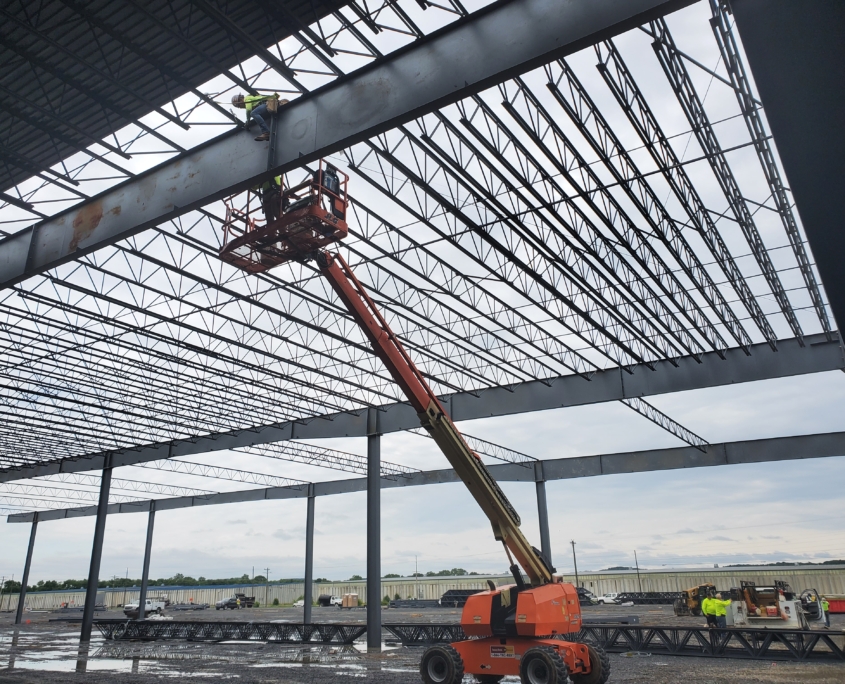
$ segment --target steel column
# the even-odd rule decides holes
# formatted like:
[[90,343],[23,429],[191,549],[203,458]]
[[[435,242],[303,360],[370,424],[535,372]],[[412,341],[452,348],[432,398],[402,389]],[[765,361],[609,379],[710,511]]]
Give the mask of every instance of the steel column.
[[305,564],[304,589],[304,615],[303,620],[304,624],[311,624],[312,618],[313,588],[313,560],[314,538],[315,499],[314,484],[309,484],[308,489],[306,527]]
[[150,501],[150,509],[148,515],[148,522],[145,547],[145,552],[143,564],[141,585],[139,597],[139,601],[138,620],[143,620],[145,617],[145,605],[147,593],[150,561],[154,527],[156,506],[155,500]]
[[98,502],[91,559],[89,569],[82,623],[80,634],[80,644],[89,642],[91,637],[98,584],[98,579],[102,554],[110,487],[112,474],[111,459],[107,459],[106,464],[102,472],[99,500]]
[[541,545],[541,552],[550,566],[553,566],[550,538],[548,513],[545,481],[542,462],[538,462],[534,464],[535,474],[535,482],[538,512],[538,517]]
[[380,435],[378,429],[378,410],[369,408],[367,419],[368,427],[367,447],[368,463],[367,486],[367,641],[368,649],[381,650],[381,583],[380,542],[380,496],[381,488],[380,465]]
[[21,624],[22,617],[27,589],[27,585],[28,581],[37,529],[39,515],[36,511],[33,515],[33,520],[31,526],[31,532],[27,552],[23,574],[21,582],[21,588],[15,618],[15,624]]

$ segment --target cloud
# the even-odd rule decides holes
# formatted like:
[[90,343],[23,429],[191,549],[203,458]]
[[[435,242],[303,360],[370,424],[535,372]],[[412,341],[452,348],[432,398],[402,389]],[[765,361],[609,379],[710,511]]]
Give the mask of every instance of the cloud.
[[760,538],[764,539],[775,540],[783,539],[784,538],[780,535],[765,535]]
[[243,519],[236,519],[238,520],[233,520],[227,521],[227,523],[225,524],[232,525],[236,525],[247,524],[247,521]]
[[722,536],[717,536],[719,535],[715,536],[709,537],[705,540],[708,541],[731,541],[729,542],[736,541],[733,539],[728,537]]

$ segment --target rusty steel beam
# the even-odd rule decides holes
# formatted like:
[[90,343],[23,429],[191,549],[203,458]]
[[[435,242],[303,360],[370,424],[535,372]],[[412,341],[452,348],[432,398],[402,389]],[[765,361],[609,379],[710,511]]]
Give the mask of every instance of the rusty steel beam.
[[290,103],[278,113],[276,155],[268,161],[268,144],[256,144],[250,132],[238,128],[180,155],[97,196],[0,241],[0,288],[5,288],[54,267],[251,186],[265,177],[288,171],[484,89],[507,78],[573,52],[692,3],[692,0],[599,0],[583,2],[552,0],[501,0]]

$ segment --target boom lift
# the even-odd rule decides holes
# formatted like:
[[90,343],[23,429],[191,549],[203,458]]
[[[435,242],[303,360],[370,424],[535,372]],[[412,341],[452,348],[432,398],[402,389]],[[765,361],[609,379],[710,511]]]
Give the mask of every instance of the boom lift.
[[[422,426],[429,432],[490,521],[495,539],[503,543],[515,584],[497,587],[489,581],[489,590],[469,597],[463,610],[461,625],[469,639],[448,645],[434,645],[424,653],[420,673],[425,684],[458,684],[467,672],[484,684],[493,684],[507,675],[519,675],[525,684],[605,684],[611,671],[608,658],[600,648],[559,638],[577,632],[581,629],[580,606],[576,588],[560,581],[546,558],[522,535],[519,516],[477,454],[468,445],[433,391],[342,256],[323,249],[346,236],[347,175],[321,161],[318,171],[296,187],[281,192],[281,216],[261,226],[248,209],[235,209],[234,198],[227,199],[227,212],[220,258],[251,273],[262,272],[291,260],[315,260],[321,272],[369,340],[375,352],[416,411]],[[307,193],[292,206],[285,203],[298,192]],[[524,569],[529,581],[525,582],[519,566]]]

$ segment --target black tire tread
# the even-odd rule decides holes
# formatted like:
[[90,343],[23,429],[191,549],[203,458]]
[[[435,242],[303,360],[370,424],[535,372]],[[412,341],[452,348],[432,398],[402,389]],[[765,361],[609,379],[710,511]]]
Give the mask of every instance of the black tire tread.
[[431,652],[437,650],[441,651],[444,655],[452,661],[454,668],[454,674],[451,681],[447,681],[442,684],[460,684],[464,677],[464,663],[459,653],[450,645],[439,644],[430,647],[425,651],[420,662],[420,671],[423,682],[426,682],[424,665],[426,661],[426,656]]
[[572,684],[567,666],[558,652],[553,648],[549,646],[538,646],[529,649],[523,654],[520,664],[520,679],[523,684],[528,684],[527,679],[523,677],[523,664],[529,661],[533,653],[542,652],[548,656],[554,666],[556,673],[556,684]]

